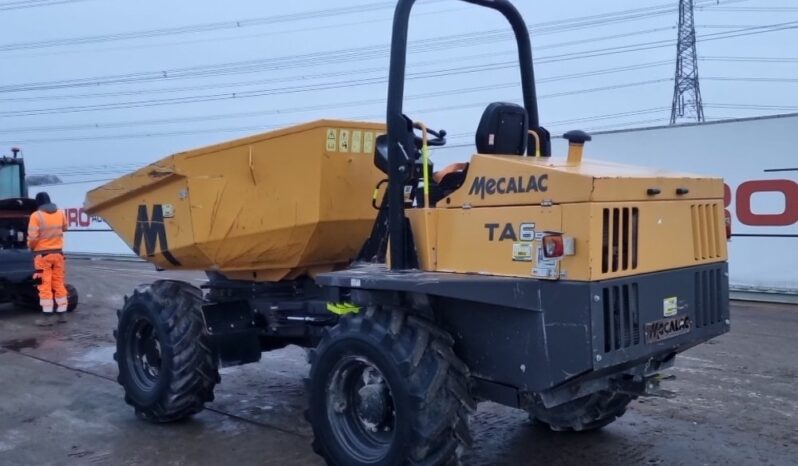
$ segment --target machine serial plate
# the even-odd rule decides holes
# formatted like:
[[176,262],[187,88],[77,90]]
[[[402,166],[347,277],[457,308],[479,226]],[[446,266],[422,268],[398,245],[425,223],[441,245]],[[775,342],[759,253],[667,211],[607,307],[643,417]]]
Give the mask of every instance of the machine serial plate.
[[654,343],[688,333],[691,331],[693,323],[689,316],[678,316],[647,323],[645,327],[645,335],[647,343]]

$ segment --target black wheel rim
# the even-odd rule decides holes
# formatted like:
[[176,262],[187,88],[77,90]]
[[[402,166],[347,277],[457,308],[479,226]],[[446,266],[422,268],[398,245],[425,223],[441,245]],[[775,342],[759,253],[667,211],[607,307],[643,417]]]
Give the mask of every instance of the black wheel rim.
[[363,463],[376,463],[388,454],[394,439],[396,427],[396,414],[392,391],[385,377],[375,364],[362,356],[347,356],[336,364],[328,379],[326,399],[327,418],[338,445],[343,448],[349,457]]
[[160,340],[157,331],[149,320],[141,318],[137,320],[133,325],[128,342],[127,356],[129,371],[135,384],[144,391],[151,391],[159,381],[163,363]]

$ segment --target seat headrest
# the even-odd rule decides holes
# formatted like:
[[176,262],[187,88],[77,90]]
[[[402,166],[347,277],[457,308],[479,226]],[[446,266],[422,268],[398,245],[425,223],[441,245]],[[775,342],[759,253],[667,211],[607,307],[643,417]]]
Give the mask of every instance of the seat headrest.
[[484,154],[499,154],[522,155],[526,153],[528,137],[528,118],[525,109],[517,104],[497,102],[489,105],[483,114],[476,135],[477,152]]

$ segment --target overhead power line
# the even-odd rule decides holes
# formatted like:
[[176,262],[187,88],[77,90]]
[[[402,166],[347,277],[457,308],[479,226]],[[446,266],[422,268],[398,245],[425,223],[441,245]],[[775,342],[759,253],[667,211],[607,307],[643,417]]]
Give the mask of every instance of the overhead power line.
[[[384,78],[364,78],[359,80],[309,85],[247,91],[236,93],[210,94],[160,99],[149,99],[145,100],[91,105],[8,111],[0,113],[0,116],[24,116],[54,113],[67,113],[179,104],[258,97],[270,95],[278,95],[313,91],[337,89],[384,83]],[[629,46],[610,47],[596,50],[561,54],[542,58],[537,60],[539,64],[593,57],[665,47],[673,43],[670,39]],[[700,40],[714,40],[745,36],[798,28],[798,21],[761,26],[726,32],[702,35]],[[454,74],[455,70],[447,70],[436,75],[432,74],[426,76],[443,76]],[[408,75],[408,79],[413,79],[412,75]],[[455,72],[465,72],[460,69]]]
[[[613,13],[583,17],[590,20],[576,24],[572,24],[565,27],[557,27],[558,23],[573,22],[581,18],[550,21],[542,24],[549,27],[534,26],[533,32],[536,38],[544,35],[553,34],[596,27],[606,27],[622,22],[639,21],[669,14],[674,10],[671,4],[664,4],[663,7],[670,7],[670,9],[641,13],[637,11],[658,7],[649,7],[633,10],[625,10],[632,13],[616,17],[610,17]],[[124,46],[89,50],[102,52],[159,47],[165,47],[210,42],[235,41],[254,38],[295,33],[302,33],[314,31],[334,29],[361,25],[362,21],[342,23],[275,31],[270,30],[266,32],[229,37],[200,39]],[[442,10],[414,12],[414,17],[443,14],[464,9],[465,8],[450,8]],[[382,19],[389,22],[392,17]],[[68,52],[66,53],[75,53],[79,51]],[[736,0],[742,2],[747,0]]]
[[[287,95],[315,91],[344,89],[386,83],[388,77],[377,77],[324,83],[311,85],[287,86],[279,88],[263,89],[231,93],[197,95],[159,99],[148,99],[142,100],[99,104],[79,105],[67,107],[43,108],[0,112],[0,117],[12,117],[70,113],[150,107],[169,105],[251,98],[278,95]],[[443,76],[460,75],[475,71],[459,69],[449,69],[447,70],[437,70],[433,72],[410,74],[406,75],[407,80],[423,79]],[[484,71],[484,68],[476,71]]]
[[[231,132],[259,131],[294,125],[299,122],[290,122],[281,124],[263,125],[254,125],[205,129],[121,134],[96,136],[84,136],[49,138],[34,138],[19,140],[0,141],[0,144],[24,144],[50,142],[85,141],[95,141],[125,139],[135,139],[162,136],[168,136]],[[644,86],[670,81],[670,78],[634,82],[547,94],[539,96],[540,100],[592,93]],[[486,106],[489,102],[482,100],[478,102],[448,106],[437,106],[428,108],[408,109],[408,113],[427,114],[481,107]],[[353,120],[370,120],[384,117],[384,113],[380,112],[379,114],[364,115],[352,117],[341,117]],[[519,99],[510,97],[498,100],[507,101],[515,101]]]
[[555,121],[547,125],[548,129],[559,127],[566,125],[571,125],[575,123],[591,122],[600,120],[613,119],[624,117],[635,116],[654,113],[662,113],[663,115],[670,110],[670,107],[655,107],[657,108],[652,108],[616,113],[612,114],[598,115],[567,120]]
[[[137,169],[151,162],[140,161],[121,164],[111,164],[93,165],[73,166],[45,167],[34,170],[32,174],[43,174],[54,173],[63,177],[86,176],[121,173]],[[630,117],[654,113],[663,113],[669,110],[669,107],[660,107],[608,114],[596,115],[587,117],[574,119],[555,121],[546,126],[552,128],[577,123]],[[446,137],[450,141],[474,137],[473,132],[466,132],[464,133],[451,134]],[[444,148],[452,146],[459,147],[473,146],[470,144],[448,144]]]
[[[356,48],[289,56],[190,67],[167,70],[43,82],[0,86],[0,93],[70,88],[91,87],[102,85],[135,83],[151,81],[207,77],[312,67],[327,64],[339,64],[387,57],[389,53],[388,46],[370,46]],[[472,33],[444,36],[424,41],[410,42],[409,53],[423,53],[488,44],[507,39],[511,37],[505,33],[490,33]],[[553,60],[561,61],[595,57],[648,50],[672,46],[674,41],[669,39],[598,49],[588,52],[572,52],[538,59],[537,63]],[[798,28],[798,21],[751,27],[699,36],[698,41],[715,40],[746,36]]]
[[[377,78],[365,78],[358,80],[350,80],[309,85],[295,86],[229,93],[196,95],[161,99],[148,99],[135,101],[117,102],[102,104],[72,106],[68,107],[43,108],[0,112],[0,117],[25,116],[123,109],[204,102],[225,100],[242,99],[275,95],[285,95],[315,91],[332,90],[379,84],[384,84],[387,80],[383,77]],[[466,73],[470,71],[464,70],[451,69],[432,73],[420,73],[416,75],[409,74],[406,79],[420,79]],[[539,63],[547,63],[575,58],[574,54],[565,54],[540,60]],[[583,51],[582,56],[594,56],[611,53],[607,48],[585,54]]]
[[[651,123],[665,123],[669,120],[667,116],[662,116],[664,117],[641,120],[637,120],[629,122],[587,127],[583,130],[590,132],[601,130],[607,130],[622,129],[632,127],[640,127],[640,125]],[[461,143],[459,144],[447,144],[446,146],[435,148],[435,151],[469,148],[474,148],[474,143]]]
[[[29,50],[34,49],[69,46],[120,41],[207,32],[261,26],[323,18],[328,19],[332,17],[353,14],[362,14],[368,12],[395,8],[396,1],[384,1],[379,3],[355,5],[346,7],[300,12],[275,16],[263,17],[229,21],[224,21],[150,30],[97,35],[15,43],[0,45],[0,51]],[[444,0],[427,0],[427,3],[437,3]],[[86,1],[84,0],[71,0],[75,1]]]
[[705,56],[703,57],[699,57],[699,60],[704,61],[737,62],[756,62],[779,63],[794,63],[798,62],[798,57],[745,57],[723,56]]
[[[157,119],[89,124],[58,125],[33,127],[0,128],[0,133],[17,134],[23,133],[65,131],[92,129],[109,129],[127,127],[176,124],[190,122],[196,122],[278,115],[328,109],[336,109],[383,103],[383,98],[341,102],[300,107],[204,115],[197,115],[164,119]],[[595,77],[615,73],[659,67],[670,64],[670,60],[638,64],[549,77],[537,80],[538,84],[563,81],[588,77]],[[520,85],[516,82],[510,83],[500,83],[462,89],[448,89],[441,91],[405,96],[406,100],[426,99],[436,97],[444,97],[488,90],[516,87]]]
[[[361,14],[367,12],[395,8],[395,1],[386,1],[373,4],[303,12],[284,15],[216,22],[111,34],[105,34],[49,40],[22,42],[0,45],[0,52],[81,45],[152,38],[227,30],[239,30],[245,28],[314,19],[353,14]],[[609,24],[619,19],[628,20],[668,14],[676,10],[672,2],[663,4],[586,16],[578,18],[570,18],[539,23],[537,27],[556,27],[568,24],[579,27],[589,26],[597,21]],[[708,5],[715,4],[716,0],[699,0],[697,4]],[[745,2],[749,0],[727,0],[726,4]],[[425,4],[436,3],[444,0],[426,0]],[[84,0],[52,0],[56,1],[86,1]]]
[[[571,127],[575,124],[612,119],[627,118],[633,116],[638,116],[659,113],[664,115],[654,121],[658,121],[667,119],[667,114],[670,110],[670,107],[658,107],[654,108],[643,109],[609,114],[595,115],[579,118],[562,120],[550,122],[544,126],[549,130],[565,129]],[[474,133],[463,133],[450,136],[447,136],[447,140],[450,139],[474,138]],[[471,144],[458,144],[454,147],[460,147],[471,146]],[[623,125],[628,123],[613,123],[615,124],[603,126],[610,126]],[[591,130],[598,127],[592,126]],[[449,147],[448,143],[444,148]]]
[[[666,123],[668,119],[667,115],[663,117],[643,120],[637,120],[629,122],[612,124],[599,126],[588,127],[584,129],[589,132],[600,130],[604,130],[621,129],[631,127],[638,127],[643,124],[652,123]],[[438,151],[450,149],[465,148],[473,148],[475,144],[469,143],[462,143],[460,144],[447,144],[446,146],[434,148],[433,151]],[[76,184],[107,181],[110,181],[114,178],[103,178],[105,179],[84,180],[66,183],[61,184]],[[718,121],[724,118],[712,118],[711,121]],[[143,162],[138,166],[143,166],[150,162]],[[124,169],[116,173],[125,173]],[[232,132],[241,132],[241,130],[234,130]],[[163,134],[166,136],[171,136],[171,134]],[[260,128],[263,129],[271,129],[269,128]],[[597,117],[599,120],[601,117]],[[668,110],[668,108],[663,109]]]
[[[96,53],[115,52],[148,49],[157,49],[162,50],[169,47],[211,43],[216,44],[227,42],[241,42],[246,39],[268,38],[274,36],[281,36],[281,40],[292,34],[300,34],[304,35],[311,32],[325,31],[363,26],[365,20],[361,15],[356,21],[325,21],[319,25],[312,25],[289,28],[282,28],[270,27],[265,31],[248,34],[237,34],[229,36],[216,37],[212,34],[193,39],[173,40],[168,41],[136,40],[127,45],[123,44],[93,47],[79,46],[65,49],[52,47],[38,50],[21,50],[16,54],[9,54],[8,57],[40,57],[57,55],[62,56],[72,54],[79,54],[84,56],[89,53]],[[440,8],[413,12],[414,18],[445,14],[461,10],[468,7]],[[370,19],[367,21],[374,24],[387,23],[392,20],[392,16]]]
[[[595,50],[590,52],[598,54],[589,56],[601,56],[609,52],[609,54],[620,53],[626,53],[631,47],[636,49],[630,51],[644,50],[668,46],[667,42],[673,43],[670,41],[658,41],[656,42],[652,42],[640,44],[634,44],[631,46],[621,46]],[[763,27],[780,26],[785,26],[791,23],[781,23],[780,25],[758,26],[754,26],[743,28],[737,31],[728,31],[725,36],[721,37],[715,34],[706,36],[706,40],[716,40],[720,38],[737,37],[745,35],[749,35],[752,33],[758,33],[771,32],[775,30],[779,30],[792,29],[798,26],[793,26],[783,27],[780,29],[773,29],[765,31],[762,30]],[[575,59],[574,56],[580,52],[575,53],[558,55],[549,57],[545,57],[544,60],[547,58],[552,60],[548,62],[562,61],[570,59]],[[496,41],[503,40],[509,36],[505,33],[501,33],[505,35],[501,37],[497,34],[493,35],[493,34],[486,36],[487,39]],[[562,46],[595,41],[594,39],[584,39],[582,40],[563,44]],[[478,37],[465,38],[461,37],[460,40],[471,40],[475,43],[478,43],[480,38]],[[551,125],[566,124],[571,120],[565,120],[562,122],[552,122]],[[438,108],[432,110],[434,111],[441,111],[453,108],[452,106],[448,108]],[[470,92],[479,92],[486,89],[480,89],[472,88]],[[221,131],[235,131],[234,129],[228,128],[222,128]],[[439,50],[444,50],[451,47],[447,45],[438,49]],[[667,79],[657,80],[651,82],[658,82],[667,81]],[[354,58],[353,56],[352,61],[357,60],[361,60],[364,58]],[[581,52],[582,56],[579,58],[585,58],[585,53]],[[552,95],[541,96],[541,98],[551,97]],[[570,95],[573,93],[567,92],[562,95]],[[215,131],[211,129],[212,130],[204,130],[201,132]],[[147,93],[147,90],[142,90],[141,93]],[[145,137],[152,137],[152,134],[149,134]],[[647,109],[653,112],[656,109]],[[514,83],[507,83],[508,86]],[[543,82],[545,80],[539,80],[539,82]],[[437,95],[442,95],[446,93],[441,93]],[[612,118],[608,114],[607,118]],[[635,113],[633,112],[623,112],[626,113]],[[638,47],[647,47],[642,49]],[[513,61],[511,66],[515,65]],[[507,66],[506,63],[501,66]],[[304,65],[308,67],[313,65]],[[749,78],[740,78],[744,80]],[[10,101],[13,99],[4,99]],[[610,114],[614,116],[619,114]],[[258,129],[263,129],[263,127],[259,127]],[[738,34],[734,36],[732,33]],[[484,72],[484,68],[480,70]],[[433,95],[437,93],[429,93]],[[481,104],[473,104],[477,106]],[[628,36],[628,33],[623,35]],[[368,85],[366,84],[358,84],[361,85]],[[362,104],[367,106],[367,103]],[[461,108],[464,106],[457,106]],[[713,2],[716,0],[710,0]],[[622,88],[625,85],[621,85]],[[622,35],[616,35],[619,36],[624,36]]]
[[628,122],[587,127],[585,130],[589,132],[602,131],[616,130],[630,128],[638,128],[643,126],[641,125],[655,124],[659,124],[663,125],[667,123],[669,119],[668,115],[663,117],[632,121]]
[[771,83],[775,82],[790,83],[798,82],[798,78],[765,77],[743,77],[721,76],[714,77],[705,77],[701,80],[722,81],[747,82],[764,82]]
[[55,186],[74,185],[80,184],[97,183],[111,181],[116,178],[100,178],[102,179],[83,180],[57,183],[53,184],[43,184],[37,186],[39,187]]
[[[277,57],[171,69],[63,80],[0,86],[0,93],[54,90],[61,89],[150,82],[192,78],[202,78],[270,71],[282,71],[312,67],[328,64],[340,64],[371,59],[388,58],[390,47],[381,45]],[[415,54],[487,44],[510,38],[507,32],[491,33],[471,33],[442,36],[424,41],[414,41],[410,43],[409,52]],[[597,37],[562,43],[551,44],[536,48],[541,50],[621,38],[667,30],[671,28],[656,28],[628,33]],[[508,52],[480,54],[481,57],[515,54],[516,52]],[[456,60],[438,59],[438,63]],[[295,77],[279,79],[296,81]],[[660,41],[666,43],[671,41]]]
[[[798,7],[780,7],[772,6],[770,7],[718,7],[712,8],[713,11],[726,12],[760,12],[775,13],[790,12],[798,12]],[[702,9],[707,7],[701,7]]]
[[0,3],[0,11],[6,11],[53,6],[83,2],[88,0],[22,0],[20,1],[16,1]]
[[[343,71],[331,71],[314,74],[303,74],[271,78],[251,80],[153,88],[109,92],[66,94],[57,95],[49,94],[40,96],[0,98],[0,102],[12,102],[16,103],[27,102],[84,99],[132,96],[147,94],[184,93],[188,91],[233,88],[239,88],[274,83],[293,83],[351,76],[364,76],[375,73],[380,73],[386,83],[385,66],[351,69]],[[449,70],[466,73],[485,71],[495,71],[518,67],[517,59],[508,61],[485,63],[477,65],[460,67]],[[451,57],[414,63],[413,69],[422,68],[433,65],[438,66],[453,62],[457,63],[468,60],[473,57]],[[669,60],[617,68],[607,72],[628,71],[656,66],[672,62]],[[481,58],[494,58],[505,53],[492,52],[476,55]],[[594,76],[592,71],[585,74],[577,74],[572,77]],[[600,41],[604,38],[593,38],[592,42]],[[538,83],[546,82],[547,78],[537,80]],[[434,76],[435,70],[427,72]],[[552,44],[552,49],[561,44]],[[413,76],[419,72],[408,73]],[[539,63],[544,61],[540,58]]]
[[715,103],[705,104],[705,106],[709,108],[726,109],[754,110],[781,111],[793,111],[798,110],[798,105],[776,105],[754,104],[734,104]]
[[[570,54],[564,54],[550,58],[555,58],[560,61],[589,58],[633,52],[644,51],[673,46],[676,41],[670,40],[660,40],[651,42],[614,47],[596,50],[589,53],[577,52]],[[749,36],[788,30],[798,29],[798,21],[792,22],[750,27],[737,30],[701,35],[696,38],[698,42],[710,41]]]

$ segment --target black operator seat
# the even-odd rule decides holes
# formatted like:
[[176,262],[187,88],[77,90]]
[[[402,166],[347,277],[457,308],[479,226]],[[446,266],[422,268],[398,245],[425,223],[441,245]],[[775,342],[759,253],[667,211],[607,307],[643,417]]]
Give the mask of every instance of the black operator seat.
[[[484,112],[476,133],[476,145],[478,153],[489,154],[524,155],[526,151],[528,136],[528,126],[527,113],[522,106],[511,103],[496,102],[489,105]],[[455,163],[434,174],[434,179],[445,195],[447,195],[461,187],[465,180],[469,163]]]
[[476,133],[476,145],[478,153],[483,154],[524,155],[526,151],[528,138],[528,119],[526,111],[522,106],[511,103],[496,102],[489,105],[484,112]]

